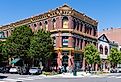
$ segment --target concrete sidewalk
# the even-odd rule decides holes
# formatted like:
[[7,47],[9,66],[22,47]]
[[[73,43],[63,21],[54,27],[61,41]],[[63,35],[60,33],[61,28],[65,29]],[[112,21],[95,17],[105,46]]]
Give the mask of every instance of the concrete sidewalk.
[[111,75],[109,74],[94,74],[83,72],[77,72],[77,74],[78,75],[74,76],[73,73],[66,73],[54,75],[47,75],[49,76],[44,75],[40,75],[41,77],[50,78],[75,78],[88,77],[104,77],[108,75]]
[[[73,73],[65,73],[56,75],[50,76],[44,76],[47,78],[78,78],[91,76],[91,74],[90,73],[82,72],[77,72],[77,76],[74,76]],[[40,76],[41,76],[41,75],[40,74]]]

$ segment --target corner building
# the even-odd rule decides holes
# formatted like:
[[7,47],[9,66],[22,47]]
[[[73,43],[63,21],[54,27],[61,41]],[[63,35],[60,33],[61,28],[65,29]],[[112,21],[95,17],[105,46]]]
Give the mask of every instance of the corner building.
[[[63,6],[59,7],[54,10],[51,10],[46,13],[35,16],[23,20],[17,21],[19,22],[11,23],[11,24],[0,27],[1,35],[1,36],[6,38],[7,37],[11,35],[12,30],[14,30],[14,28],[23,25],[28,25],[33,31],[37,31],[39,29],[44,29],[51,32],[51,37],[53,38],[54,42],[54,44],[55,54],[53,54],[55,63],[53,63],[54,65],[61,66],[65,65],[70,67],[74,67],[74,65],[76,65],[78,69],[83,68],[85,68],[86,64],[86,62],[84,58],[83,57],[83,50],[86,45],[90,43],[93,43],[96,47],[97,45],[97,38],[98,40],[97,33],[97,28],[98,22],[89,17],[84,14],[77,11],[68,6],[69,5],[64,4]],[[2,37],[1,40],[3,39]]]

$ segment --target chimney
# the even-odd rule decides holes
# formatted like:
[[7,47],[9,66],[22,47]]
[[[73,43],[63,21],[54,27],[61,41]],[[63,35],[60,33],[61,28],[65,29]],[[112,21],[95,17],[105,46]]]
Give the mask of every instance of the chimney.
[[107,29],[108,31],[108,28]]
[[102,30],[105,31],[105,29]]

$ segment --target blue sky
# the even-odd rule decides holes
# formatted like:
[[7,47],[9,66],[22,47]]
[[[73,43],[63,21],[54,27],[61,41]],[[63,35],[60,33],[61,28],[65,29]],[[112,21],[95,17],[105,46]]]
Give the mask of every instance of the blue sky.
[[97,20],[98,20],[99,23],[98,28],[100,32],[103,29],[114,27],[118,27],[117,28],[121,27],[121,0],[0,0],[0,25],[3,25],[20,20],[21,19],[27,18],[31,16],[46,12],[51,9],[55,9],[55,8],[60,6],[66,3],[73,8],[79,11],[84,13],[89,16]]

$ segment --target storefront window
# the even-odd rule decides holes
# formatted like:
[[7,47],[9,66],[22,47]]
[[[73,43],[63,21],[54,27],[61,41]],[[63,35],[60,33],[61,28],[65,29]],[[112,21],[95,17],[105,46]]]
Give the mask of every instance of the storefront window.
[[66,55],[65,54],[62,58],[62,64],[64,65],[68,65],[68,56]]

